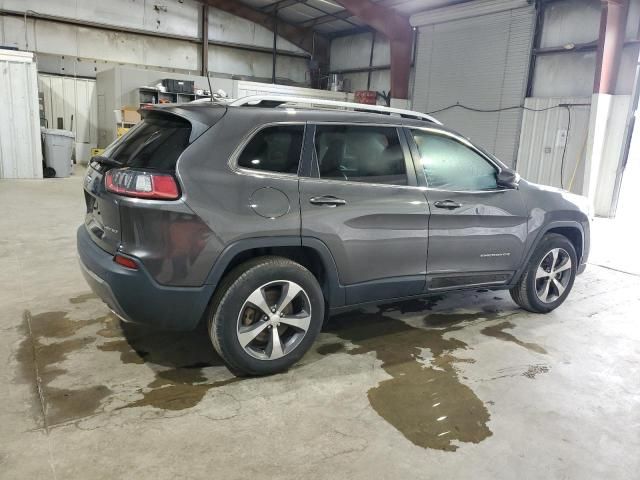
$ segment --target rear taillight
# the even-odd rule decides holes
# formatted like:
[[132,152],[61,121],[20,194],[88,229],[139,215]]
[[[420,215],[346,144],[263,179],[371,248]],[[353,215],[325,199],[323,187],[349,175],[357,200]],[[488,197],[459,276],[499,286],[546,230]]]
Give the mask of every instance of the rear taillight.
[[123,168],[125,169],[113,169],[108,171],[105,176],[105,185],[107,190],[113,193],[133,197],[149,199],[172,200],[178,199],[180,196],[178,185],[174,177],[170,174],[146,172]]

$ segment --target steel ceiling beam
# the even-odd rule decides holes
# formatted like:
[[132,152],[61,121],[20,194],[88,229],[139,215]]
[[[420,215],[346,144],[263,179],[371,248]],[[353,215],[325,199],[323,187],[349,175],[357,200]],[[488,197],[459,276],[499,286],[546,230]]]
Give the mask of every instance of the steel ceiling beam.
[[[327,57],[328,53],[328,40],[321,35],[309,28],[301,26],[293,25],[278,18],[277,23],[278,35],[311,54],[312,56]],[[248,20],[260,25],[272,31],[274,30],[274,22],[273,15],[253,8],[234,0],[199,0],[210,6]]]
[[[200,0],[201,2],[218,9],[265,27],[305,51],[309,52],[311,56],[310,66],[311,84],[313,88],[320,88],[323,75],[329,68],[330,42],[327,38],[310,28],[291,24],[279,18],[274,18],[274,15],[250,7],[235,0]],[[277,5],[273,4],[274,12],[282,4],[289,0],[283,0]]]
[[305,3],[306,0],[280,0],[275,2],[271,3],[260,8],[261,11],[268,12],[272,12],[277,9],[281,10],[300,3]]
[[324,15],[304,21],[299,25],[308,26],[313,26],[331,22],[338,20],[346,20],[355,16],[347,10],[343,10],[332,14],[327,13]]
[[[307,7],[317,11],[323,14],[323,17],[329,17],[334,19],[332,20],[337,20],[345,22],[356,27],[360,27],[357,23],[350,21],[349,18],[354,17],[348,11],[344,10],[343,12],[331,13],[324,10],[311,4],[305,4]],[[317,26],[317,23],[313,24]]]
[[411,66],[412,56],[413,31],[408,18],[400,14],[392,8],[366,0],[334,0],[353,15],[389,39],[390,45],[391,73],[391,97],[398,99],[408,99],[410,70]]

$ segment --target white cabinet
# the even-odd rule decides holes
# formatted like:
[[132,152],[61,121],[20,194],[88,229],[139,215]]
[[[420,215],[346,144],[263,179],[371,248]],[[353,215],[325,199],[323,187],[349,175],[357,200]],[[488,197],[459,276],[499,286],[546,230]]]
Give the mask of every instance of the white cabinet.
[[37,77],[36,63],[31,52],[0,50],[0,178],[42,178],[42,150],[40,132]]

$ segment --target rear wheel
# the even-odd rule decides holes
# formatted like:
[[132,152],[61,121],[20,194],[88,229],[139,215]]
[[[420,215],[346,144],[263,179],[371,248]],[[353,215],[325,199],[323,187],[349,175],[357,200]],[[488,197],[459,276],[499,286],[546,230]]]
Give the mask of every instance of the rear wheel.
[[287,369],[299,360],[310,347],[319,333],[324,317],[324,301],[321,289],[315,277],[305,268],[296,262],[280,257],[262,257],[242,264],[225,277],[214,296],[209,322],[209,331],[213,346],[234,373],[256,375],[273,374]]
[[517,286],[510,290],[511,296],[516,303],[526,310],[537,313],[548,313],[562,304],[568,295],[573,285],[577,270],[577,256],[573,244],[564,236],[557,234],[549,234],[544,236],[529,262]]

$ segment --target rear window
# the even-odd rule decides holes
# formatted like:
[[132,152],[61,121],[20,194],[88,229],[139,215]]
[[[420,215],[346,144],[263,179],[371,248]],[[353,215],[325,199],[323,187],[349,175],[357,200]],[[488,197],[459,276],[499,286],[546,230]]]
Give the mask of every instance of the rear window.
[[144,120],[131,129],[124,137],[107,148],[104,155],[126,167],[150,169],[154,170],[171,171],[175,170],[177,160],[181,154],[188,146],[191,133],[191,125],[188,121],[173,115],[148,113]]

